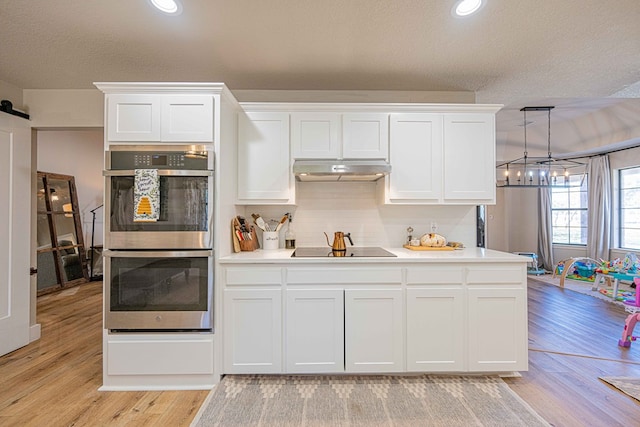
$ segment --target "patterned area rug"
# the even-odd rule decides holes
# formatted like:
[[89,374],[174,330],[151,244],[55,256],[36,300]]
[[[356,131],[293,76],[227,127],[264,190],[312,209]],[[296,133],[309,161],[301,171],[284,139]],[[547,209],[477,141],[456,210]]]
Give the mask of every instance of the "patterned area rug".
[[430,375],[408,376],[358,376],[344,375],[308,376],[226,375],[208,397],[193,422],[193,426],[340,426],[550,426],[497,376],[442,376]]
[[640,378],[626,377],[599,377],[599,379],[608,383],[619,390],[633,398],[640,401]]

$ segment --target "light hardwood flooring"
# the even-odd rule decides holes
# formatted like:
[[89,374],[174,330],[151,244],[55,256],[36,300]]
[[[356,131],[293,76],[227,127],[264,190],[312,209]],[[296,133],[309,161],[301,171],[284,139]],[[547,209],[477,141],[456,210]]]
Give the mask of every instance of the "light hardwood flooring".
[[522,378],[505,379],[512,389],[553,426],[640,426],[640,402],[624,394],[598,379],[601,376],[623,376],[640,377],[640,341],[625,349],[616,345],[620,339],[627,314],[623,307],[586,295],[530,279],[528,288],[529,336],[529,372],[522,372]]
[[101,392],[97,390],[102,384],[102,282],[90,282],[71,289],[39,297],[37,308],[37,320],[42,326],[41,339],[0,358],[0,426],[188,426],[207,395],[208,391],[118,392]]
[[[102,374],[101,327],[101,282],[91,282],[75,288],[38,298],[38,321],[42,326],[42,339],[0,358],[0,426],[188,426],[207,395],[206,391],[127,392],[99,392]],[[554,426],[622,426],[640,425],[640,403],[598,380],[599,376],[640,376],[640,341],[625,349],[616,346],[627,314],[622,308],[579,293],[529,280],[529,345],[530,369],[519,378],[504,379],[512,389]]]

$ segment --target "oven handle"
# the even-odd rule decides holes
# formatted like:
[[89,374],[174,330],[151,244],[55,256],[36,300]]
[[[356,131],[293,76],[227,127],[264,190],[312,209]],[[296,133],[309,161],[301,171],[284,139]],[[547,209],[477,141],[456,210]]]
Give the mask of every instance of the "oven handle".
[[[214,170],[185,170],[163,169],[158,169],[158,176],[214,176]],[[103,170],[103,176],[135,176],[135,170]]]
[[117,257],[136,258],[179,257],[208,257],[213,256],[213,250],[194,250],[182,251],[164,250],[152,251],[142,250],[138,251],[122,250],[104,250],[102,255],[105,257]]

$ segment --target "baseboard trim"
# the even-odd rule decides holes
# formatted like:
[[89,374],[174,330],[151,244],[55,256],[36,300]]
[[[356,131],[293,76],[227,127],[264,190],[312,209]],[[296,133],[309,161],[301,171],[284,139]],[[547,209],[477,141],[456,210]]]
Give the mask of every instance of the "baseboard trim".
[[41,324],[35,324],[30,326],[29,331],[29,342],[33,342],[41,338]]

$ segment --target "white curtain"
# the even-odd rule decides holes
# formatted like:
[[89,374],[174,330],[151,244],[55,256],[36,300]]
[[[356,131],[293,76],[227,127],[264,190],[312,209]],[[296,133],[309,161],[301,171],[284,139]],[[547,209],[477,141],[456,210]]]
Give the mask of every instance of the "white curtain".
[[552,221],[551,198],[551,188],[549,187],[539,189],[538,218],[538,256],[540,265],[547,271],[553,271],[554,267],[552,237]]
[[609,254],[611,235],[611,217],[612,201],[611,176],[609,164],[609,157],[606,155],[592,158],[591,158],[587,166],[588,191],[589,195],[588,206],[587,256],[596,259],[600,259],[609,260]]

